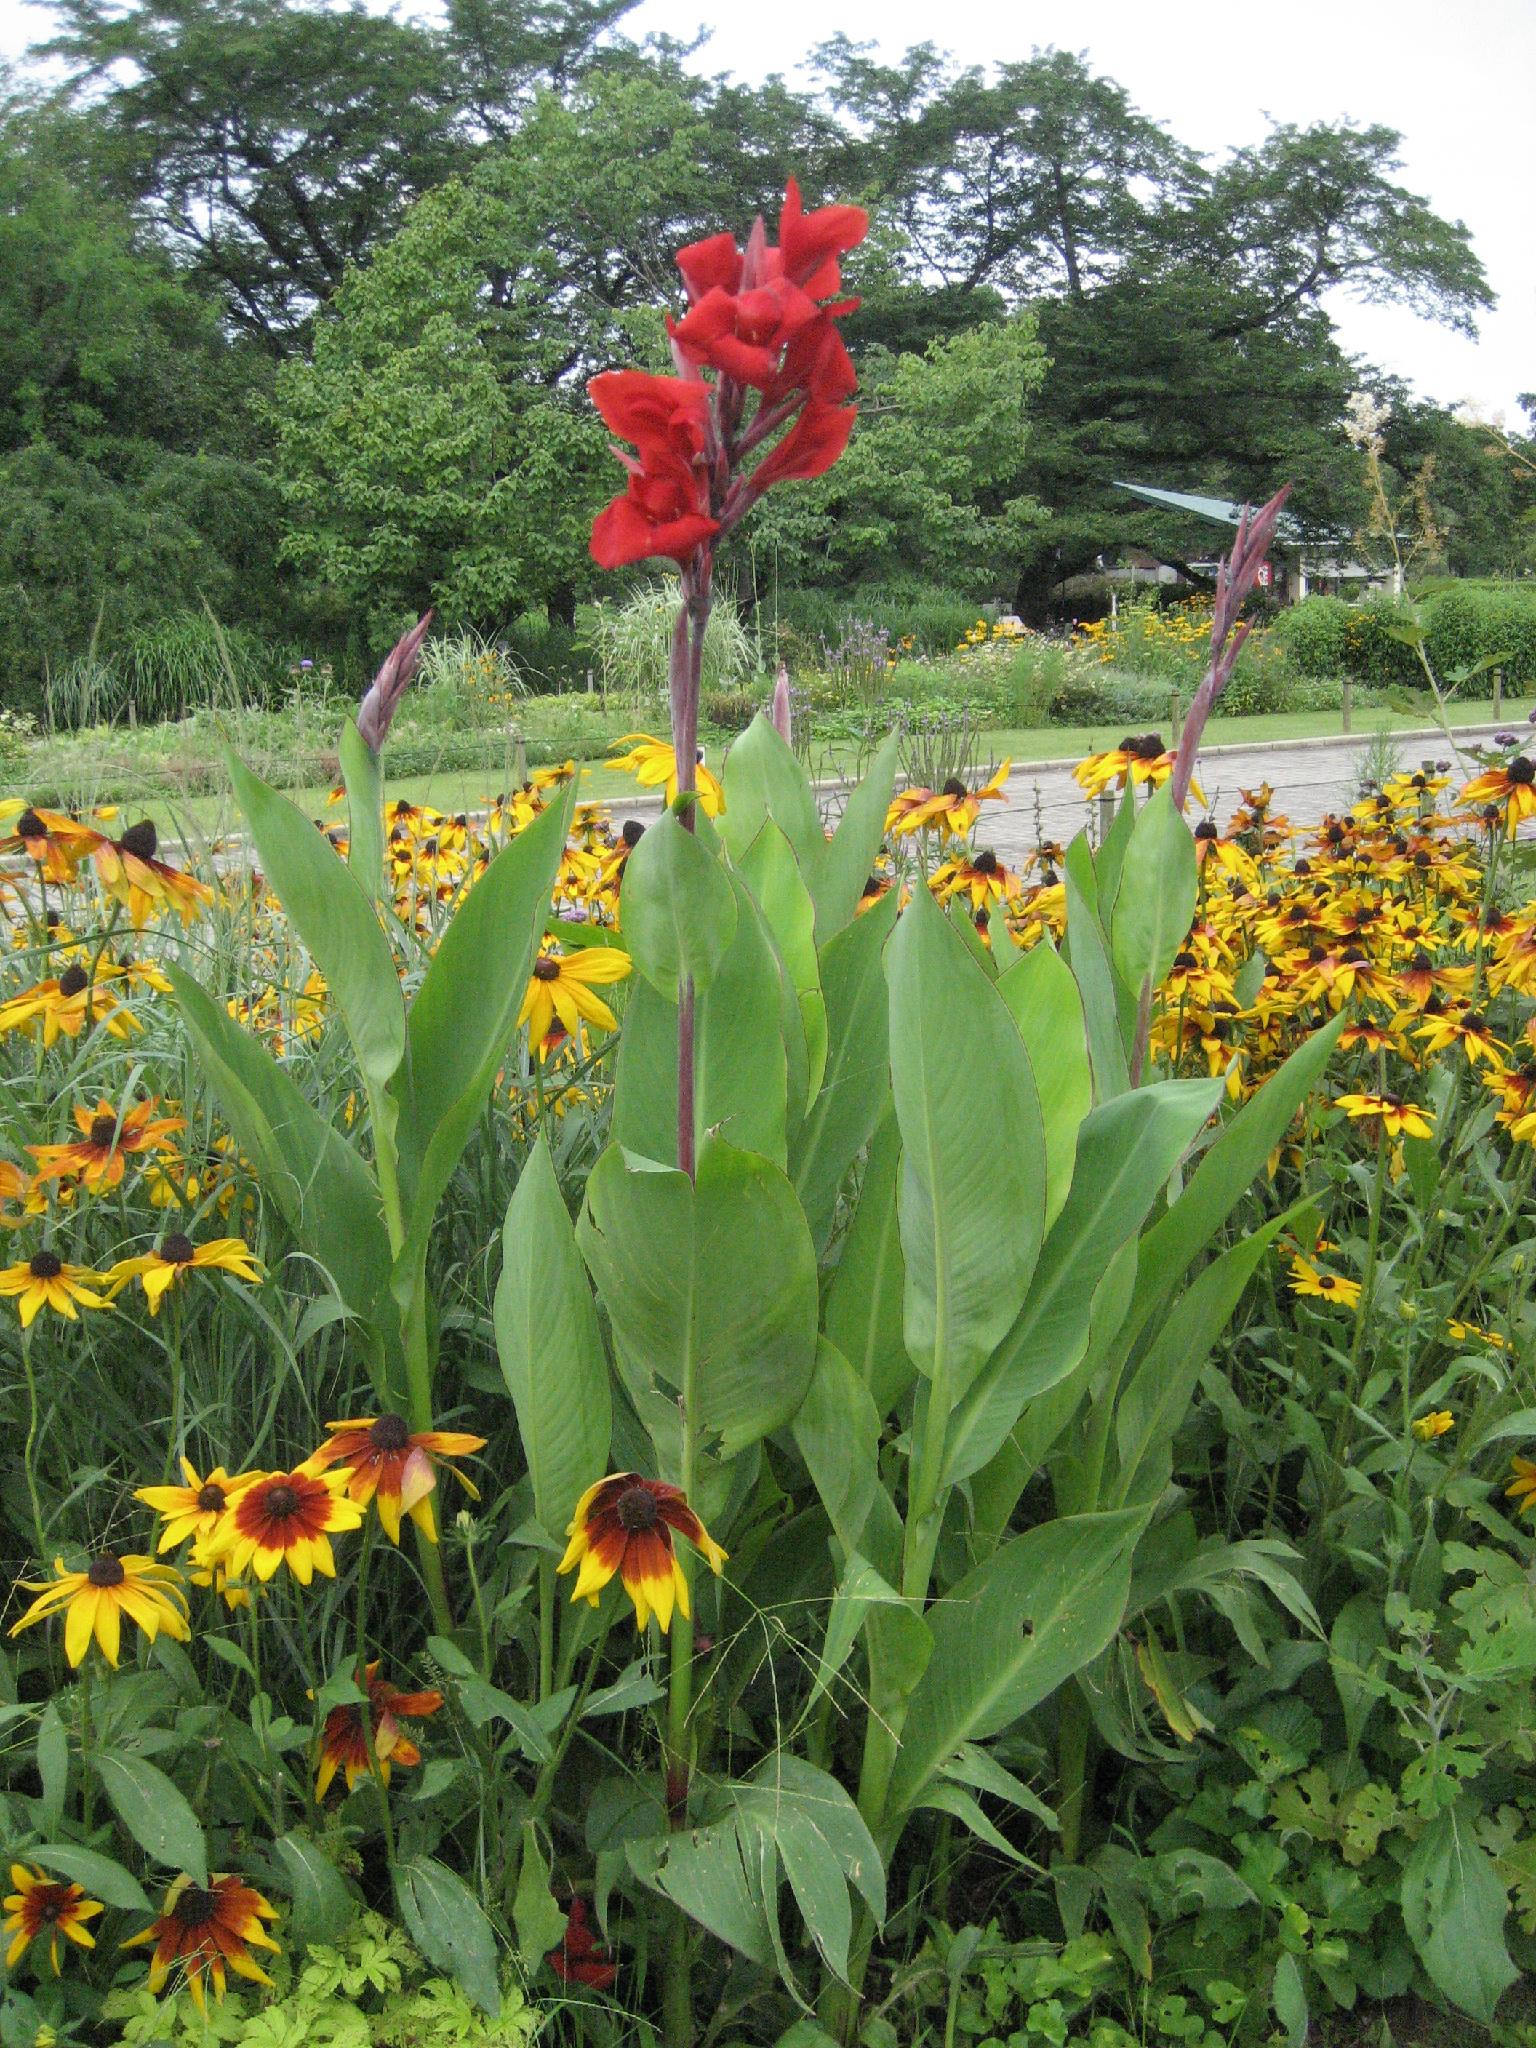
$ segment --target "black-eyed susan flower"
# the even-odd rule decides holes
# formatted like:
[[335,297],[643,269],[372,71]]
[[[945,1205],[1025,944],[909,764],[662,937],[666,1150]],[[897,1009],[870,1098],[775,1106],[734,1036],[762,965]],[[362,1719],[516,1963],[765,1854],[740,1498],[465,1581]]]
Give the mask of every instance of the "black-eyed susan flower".
[[[400,1726],[401,1718],[425,1719],[443,1706],[443,1695],[436,1690],[405,1693],[376,1675],[380,1666],[376,1660],[368,1664],[360,1682],[367,1694],[373,1753],[381,1782],[388,1785],[393,1767],[409,1768],[420,1762],[420,1750]],[[362,1704],[348,1703],[329,1710],[322,1731],[315,1792],[316,1801],[323,1800],[338,1770],[343,1772],[350,1793],[359,1777],[371,1775],[368,1736],[365,1732]]]
[[53,1581],[21,1582],[25,1590],[40,1595],[9,1630],[11,1637],[62,1609],[65,1614],[64,1652],[72,1668],[80,1666],[93,1638],[114,1669],[119,1663],[122,1618],[125,1613],[151,1642],[162,1632],[181,1642],[188,1639],[187,1605],[180,1572],[147,1556],[101,1553],[82,1571],[69,1571],[60,1557],[55,1560]]
[[0,1037],[17,1030],[31,1037],[40,1031],[45,1049],[53,1047],[61,1036],[78,1039],[88,1023],[103,1026],[110,1036],[121,1039],[142,1028],[132,1013],[123,1006],[103,975],[93,983],[85,966],[73,962],[56,977],[49,977],[0,1004]]
[[1432,1052],[1459,1044],[1471,1065],[1481,1060],[1493,1066],[1501,1066],[1508,1047],[1494,1035],[1487,1018],[1482,1012],[1466,1008],[1458,1012],[1444,1011],[1428,1018],[1412,1033]]
[[1448,1409],[1429,1412],[1413,1420],[1410,1426],[1413,1435],[1419,1442],[1428,1443],[1450,1432],[1454,1427],[1454,1416]]
[[168,1887],[160,1913],[150,1927],[120,1944],[125,1949],[154,1943],[147,1988],[158,1995],[174,1970],[182,1974],[199,2010],[206,2014],[205,1981],[212,1983],[216,1998],[224,1997],[229,1969],[247,1980],[270,1986],[271,1980],[250,1955],[252,1945],[279,1954],[279,1946],[263,1925],[279,1917],[268,1901],[234,1874],[214,1874],[205,1888],[183,1873]]
[[249,1570],[264,1583],[284,1564],[303,1585],[310,1584],[315,1572],[334,1578],[336,1569],[329,1535],[359,1528],[363,1518],[361,1510],[346,1497],[347,1473],[318,1471],[306,1465],[290,1471],[260,1474],[232,1495],[222,1527],[203,1543],[203,1563],[222,1563],[231,1578],[242,1579]]
[[1321,1269],[1304,1257],[1298,1255],[1290,1262],[1291,1291],[1299,1296],[1316,1298],[1328,1301],[1346,1309],[1356,1308],[1362,1288],[1359,1282]]
[[1335,1098],[1335,1107],[1343,1109],[1352,1120],[1379,1119],[1388,1135],[1428,1138],[1432,1135],[1432,1112],[1393,1095],[1363,1092],[1343,1095]]
[[168,1485],[148,1486],[135,1490],[135,1498],[150,1506],[166,1522],[156,1549],[159,1555],[191,1539],[201,1548],[221,1530],[231,1498],[260,1474],[229,1475],[221,1465],[201,1479],[191,1461],[184,1456],[179,1460],[185,1483],[181,1486]]
[[137,932],[158,909],[173,908],[184,924],[190,924],[201,909],[213,901],[213,887],[157,859],[158,833],[152,820],[143,820],[127,829],[117,841],[99,836],[90,852],[103,890],[127,911]]
[[36,1867],[14,1862],[10,1867],[13,1892],[3,1900],[3,1930],[12,1936],[5,1958],[7,1970],[13,1970],[27,1949],[36,1941],[47,1939],[51,1969],[56,1976],[61,1972],[61,1935],[85,1949],[96,1945],[87,1923],[105,1911],[103,1904],[90,1898],[79,1884],[54,1878]]
[[166,1293],[189,1272],[220,1270],[246,1282],[259,1282],[263,1276],[262,1266],[242,1239],[229,1237],[195,1243],[184,1232],[168,1233],[156,1250],[116,1262],[107,1275],[114,1298],[137,1277],[142,1286],[151,1315],[156,1315]]
[[85,1186],[98,1190],[114,1188],[122,1181],[127,1158],[171,1151],[170,1135],[185,1128],[185,1120],[178,1117],[156,1118],[157,1099],[148,1099],[121,1114],[103,1098],[94,1111],[78,1103],[72,1111],[83,1138],[65,1145],[26,1147],[37,1161],[37,1181],[77,1176]]
[[1517,1454],[1511,1458],[1510,1480],[1505,1489],[1505,1496],[1518,1502],[1517,1513],[1536,1516],[1536,1460]]
[[680,1488],[633,1473],[619,1473],[598,1481],[580,1497],[567,1531],[570,1541],[557,1569],[561,1574],[580,1567],[572,1598],[596,1605],[602,1588],[617,1574],[634,1606],[638,1628],[643,1630],[653,1612],[664,1634],[668,1631],[675,1606],[686,1618],[690,1615],[688,1582],[673,1548],[673,1531],[685,1537],[700,1550],[716,1575],[728,1554],[710,1537]]
[[1461,801],[1472,806],[1502,805],[1507,829],[1512,838],[1520,824],[1536,815],[1536,764],[1526,757],[1518,754],[1507,762],[1487,769],[1467,783],[1461,792]]
[[582,1018],[609,1031],[617,1028],[617,1019],[607,1005],[592,992],[593,986],[614,984],[630,973],[630,956],[609,946],[591,946],[572,953],[545,952],[536,957],[517,1023],[528,1026],[530,1043],[541,1047],[556,1020],[567,1034],[578,1035]]
[[44,1306],[71,1320],[78,1320],[77,1304],[96,1310],[111,1307],[108,1298],[96,1290],[107,1285],[106,1276],[88,1268],[64,1262],[55,1252],[45,1249],[34,1253],[29,1259],[0,1270],[0,1297],[17,1299],[22,1328],[28,1328]]
[[936,792],[915,787],[902,792],[893,799],[887,815],[886,830],[893,835],[908,835],[924,830],[937,830],[961,839],[969,834],[985,801],[1001,802],[1006,800],[1006,781],[1012,762],[1006,758],[989,778],[972,790],[959,776],[947,779]]
[[23,852],[35,862],[43,878],[60,883],[72,882],[81,863],[105,837],[76,819],[45,808],[26,805],[15,818],[12,831],[0,839],[0,855]]
[[1448,1319],[1445,1326],[1447,1337],[1456,1342],[1477,1341],[1496,1349],[1509,1349],[1508,1340],[1500,1333],[1456,1319]]
[[[675,802],[679,792],[675,749],[671,743],[661,741],[648,734],[636,732],[624,735],[614,743],[615,754],[608,764],[613,769],[633,774],[642,787],[652,788],[664,785],[668,803]],[[695,767],[695,780],[700,808],[710,817],[721,816],[725,807],[723,788],[718,780],[702,761]]]
[[430,1497],[437,1484],[436,1465],[442,1464],[472,1498],[479,1499],[478,1491],[452,1461],[485,1448],[485,1438],[464,1432],[430,1430],[413,1433],[402,1416],[388,1414],[375,1418],[357,1418],[327,1423],[330,1437],[306,1463],[317,1472],[340,1465],[349,1498],[364,1513],[371,1502],[377,1505],[380,1522],[393,1542],[399,1543],[402,1515],[408,1515],[430,1541],[438,1540]]

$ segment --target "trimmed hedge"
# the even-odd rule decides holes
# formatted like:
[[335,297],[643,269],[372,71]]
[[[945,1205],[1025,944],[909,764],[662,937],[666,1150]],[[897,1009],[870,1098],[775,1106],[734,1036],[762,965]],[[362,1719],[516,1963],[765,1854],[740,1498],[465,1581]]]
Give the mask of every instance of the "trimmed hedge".
[[[1380,688],[1424,686],[1423,670],[1413,647],[1395,638],[1392,630],[1418,622],[1425,631],[1425,650],[1438,680],[1447,683],[1455,672],[1493,654],[1503,655],[1504,686],[1514,692],[1536,688],[1536,585],[1516,584],[1490,587],[1467,584],[1440,588],[1413,605],[1375,596],[1352,605],[1337,597],[1313,596],[1283,613],[1274,628],[1276,638],[1297,675],[1324,678],[1347,674],[1358,682]],[[1486,698],[1492,695],[1492,670],[1485,670],[1461,687],[1468,697]]]

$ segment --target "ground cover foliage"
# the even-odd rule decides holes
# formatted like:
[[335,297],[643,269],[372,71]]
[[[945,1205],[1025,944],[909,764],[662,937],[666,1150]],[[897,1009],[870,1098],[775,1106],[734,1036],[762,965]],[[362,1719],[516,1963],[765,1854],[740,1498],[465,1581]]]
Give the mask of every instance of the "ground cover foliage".
[[[670,737],[632,729],[613,765],[666,799],[648,828],[579,798],[574,763],[534,769],[459,815],[392,798],[385,769],[414,684],[517,694],[495,648],[408,629],[335,739],[339,784],[316,819],[229,750],[243,836],[195,864],[146,820],[5,800],[0,1228],[10,1590],[1,1678],[8,2042],[636,2039],[883,2048],[908,2039],[1301,2045],[1313,2027],[1391,2030],[1418,2006],[1519,2039],[1536,1910],[1530,1841],[1536,1408],[1529,1387],[1536,912],[1522,884],[1536,768],[1507,736],[1464,788],[1431,771],[1393,777],[1314,831],[1295,831],[1260,788],[1228,819],[1206,816],[1194,756],[1249,631],[1240,616],[1288,493],[1241,520],[1204,629],[1208,659],[1176,746],[1133,731],[1076,770],[1095,827],[1009,871],[985,842],[1007,769],[903,775],[896,733],[824,815],[794,741],[789,677],[720,759],[699,754],[715,563],[771,491],[831,475],[855,424],[841,265],[870,227],[860,206],[806,207],[790,178],[776,223],[684,245],[673,373],[604,370],[589,397],[628,454],[589,545],[607,572],[662,558],[678,569],[666,675]],[[1005,639],[972,625],[964,661]]]
[[[1131,748],[1084,764],[1084,787],[1128,785],[1102,846],[1043,847],[1024,876],[986,855],[985,791],[893,792],[889,752],[829,842],[783,742],[760,720],[727,759],[708,863],[697,1217],[680,1208],[655,1073],[666,1061],[677,938],[650,930],[630,839],[550,775],[469,823],[385,802],[366,784],[319,830],[242,771],[255,858],[185,882],[120,820],[6,815],[7,1292],[7,1554],[82,1568],[192,1534],[208,1477],[294,1474],[339,1417],[373,1420],[361,1462],[313,1478],[335,1570],[300,1583],[307,1523],[270,1581],[185,1550],[152,1646],[126,1604],[116,1667],[45,1620],[6,1646],[7,1841],[28,1885],[75,1883],[107,1909],[53,1979],[46,1921],[15,1959],[6,2028],[143,2039],[201,2024],[174,1975],[157,2005],[119,1947],[183,1876],[229,1871],[277,1908],[276,1992],[234,1984],[211,2022],[229,2039],[306,2026],[334,1986],[383,2040],[407,1996],[436,2001],[434,2024],[515,2037],[527,1999],[553,2028],[605,2041],[641,2024],[680,1911],[701,2027],[720,2040],[861,2025],[866,2038],[1267,2040],[1410,1993],[1490,2021],[1531,1937],[1529,1401],[1532,929],[1505,820],[1528,808],[1529,771],[1505,758],[1470,795],[1405,776],[1315,832],[1293,833],[1262,798],[1192,835],[1157,788],[1172,762]],[[678,1360],[694,1349],[715,1390],[693,1505],[729,1557],[693,1580],[692,1826],[669,1833],[656,1730],[666,1671],[617,1589],[571,1607],[555,1571],[578,1494],[608,1471],[666,1472]],[[439,1543],[395,1546],[355,1471],[434,1518]],[[391,1467],[385,1413],[476,1484]],[[391,1280],[385,1131],[414,1178]],[[181,1482],[188,1521],[159,1523],[135,1490]],[[1148,1058],[1134,1087],[1135,989],[1152,977]],[[932,1420],[939,1357],[953,1374],[941,1427]]]

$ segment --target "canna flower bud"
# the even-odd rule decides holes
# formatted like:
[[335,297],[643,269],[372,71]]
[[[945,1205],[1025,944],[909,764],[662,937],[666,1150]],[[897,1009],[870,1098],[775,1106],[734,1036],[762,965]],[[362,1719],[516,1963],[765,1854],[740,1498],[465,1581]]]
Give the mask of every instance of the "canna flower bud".
[[357,720],[358,732],[376,756],[381,752],[397,707],[419,664],[420,652],[434,615],[430,606],[414,626],[401,636],[379,669],[360,706]]

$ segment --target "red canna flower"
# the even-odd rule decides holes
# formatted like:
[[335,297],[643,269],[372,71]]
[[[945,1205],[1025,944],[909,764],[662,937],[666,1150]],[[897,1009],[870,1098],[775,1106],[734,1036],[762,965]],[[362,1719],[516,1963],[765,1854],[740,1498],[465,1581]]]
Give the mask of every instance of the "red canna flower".
[[690,362],[716,369],[740,382],[764,390],[778,381],[782,353],[798,332],[818,320],[819,309],[811,296],[783,278],[776,278],[755,289],[737,294],[715,286],[679,321],[667,320],[670,338]]
[[752,473],[748,485],[755,496],[778,482],[813,478],[824,473],[837,461],[846,448],[855,418],[855,408],[811,402],[804,408],[791,431]]
[[867,211],[852,205],[830,205],[804,213],[797,181],[790,176],[780,217],[778,250],[768,252],[771,259],[776,256],[779,271],[815,298],[828,297],[840,289],[839,255],[859,245],[868,231]]
[[550,1952],[547,1959],[552,1970],[564,1981],[580,1983],[596,1990],[609,1990],[617,1976],[617,1967],[607,1956],[606,1951],[588,1925],[586,1904],[580,1897],[574,1897],[569,1907],[567,1925],[560,1945]]
[[739,288],[743,267],[743,253],[730,233],[723,232],[678,250],[676,261],[685,281],[691,303],[696,303],[714,288],[734,292]]

